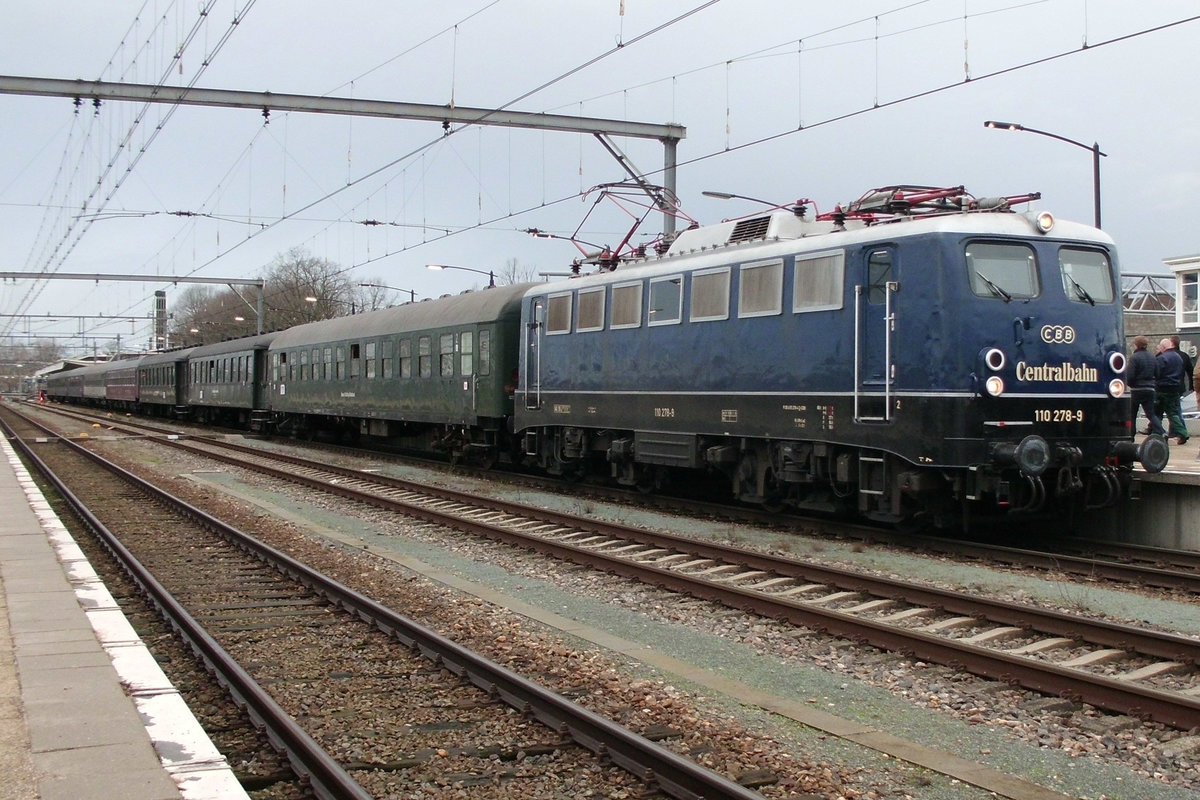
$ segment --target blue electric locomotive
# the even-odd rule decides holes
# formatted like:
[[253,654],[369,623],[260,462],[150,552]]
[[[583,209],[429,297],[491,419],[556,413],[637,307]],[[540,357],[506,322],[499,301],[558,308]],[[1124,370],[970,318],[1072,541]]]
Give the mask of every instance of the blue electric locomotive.
[[749,502],[844,511],[893,522],[920,518],[949,526],[975,510],[1038,512],[1109,505],[1126,494],[1135,462],[1154,472],[1165,467],[1169,449],[1159,436],[1135,445],[1125,384],[1124,340],[1116,255],[1111,238],[1092,227],[1054,220],[1048,213],[1014,213],[1010,206],[1037,196],[977,201],[958,188],[905,187],[879,189],[832,213],[809,217],[806,200],[792,208],[683,231],[663,255],[621,263],[615,270],[536,286],[524,297],[519,384],[515,400],[515,430],[524,433],[525,450],[550,472],[569,473],[603,469],[623,483],[651,488],[679,469],[723,473],[736,496]]

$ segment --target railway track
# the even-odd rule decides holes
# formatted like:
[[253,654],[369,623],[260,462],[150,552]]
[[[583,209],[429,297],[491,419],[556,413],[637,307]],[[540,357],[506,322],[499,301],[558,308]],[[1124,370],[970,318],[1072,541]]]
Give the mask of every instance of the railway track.
[[[1037,539],[1044,549],[1023,548],[995,541],[938,537],[825,519],[821,519],[818,531],[810,519],[766,512],[753,508],[664,495],[646,495],[606,486],[571,484],[571,494],[628,503],[633,496],[639,505],[648,505],[668,513],[689,514],[799,531],[807,535],[860,541],[1022,569],[1029,568],[1059,575],[1071,575],[1090,581],[1113,581],[1141,587],[1151,587],[1191,595],[1200,594],[1200,552],[1058,536],[1039,531]],[[218,440],[223,438],[204,430],[180,433],[179,425],[168,426],[129,419],[117,421],[109,414],[96,414],[54,405],[39,407],[46,411],[133,433]],[[500,473],[459,465],[455,473],[495,477],[552,491],[561,491],[561,485],[540,477],[508,472]],[[304,443],[334,454],[360,458],[363,454],[409,464],[410,457],[332,444]],[[421,466],[431,466],[429,461],[420,460]],[[437,461],[435,468],[445,465]]]
[[[15,440],[39,469],[51,475],[58,470],[88,473],[78,497],[56,478],[57,489],[80,504],[80,513],[160,607],[256,721],[262,722],[298,772],[308,777],[316,796],[335,798],[387,797],[417,781],[437,785],[510,784],[511,796],[530,796],[571,784],[573,776],[586,775],[586,788],[683,798],[753,798],[762,796],[481,657],[249,537],[70,442],[33,448]],[[135,500],[134,491],[154,501]]]
[[648,530],[622,526],[332,466],[306,459],[213,440],[201,442],[171,441],[172,445],[328,492],[683,593],[1056,696],[1064,696],[1112,711],[1148,719],[1186,730],[1200,725],[1200,642],[1195,639],[853,572]]

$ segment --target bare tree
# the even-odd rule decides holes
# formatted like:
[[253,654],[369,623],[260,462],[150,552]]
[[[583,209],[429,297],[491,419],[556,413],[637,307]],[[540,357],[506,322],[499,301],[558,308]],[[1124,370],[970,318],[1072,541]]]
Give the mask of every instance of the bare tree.
[[358,310],[358,298],[354,286],[340,267],[326,259],[314,257],[302,248],[296,247],[277,257],[268,268],[265,278],[266,284],[264,300],[271,329],[284,328],[311,321],[350,314]]
[[505,263],[504,267],[496,272],[496,281],[498,285],[510,285],[535,281],[537,277],[537,267],[533,265],[519,265],[517,258],[509,258]]

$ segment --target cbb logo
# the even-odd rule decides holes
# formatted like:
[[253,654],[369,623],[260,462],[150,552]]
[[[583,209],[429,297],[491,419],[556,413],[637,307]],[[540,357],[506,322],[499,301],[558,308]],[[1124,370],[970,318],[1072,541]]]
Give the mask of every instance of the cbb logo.
[[1041,338],[1044,342],[1054,344],[1069,344],[1075,341],[1076,333],[1072,326],[1056,325],[1046,325],[1042,327],[1040,332]]

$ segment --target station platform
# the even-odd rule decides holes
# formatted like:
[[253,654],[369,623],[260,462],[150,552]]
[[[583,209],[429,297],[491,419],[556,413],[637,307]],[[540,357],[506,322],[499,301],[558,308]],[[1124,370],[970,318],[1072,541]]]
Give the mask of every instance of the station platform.
[[1,796],[15,800],[139,800],[247,798],[231,769],[151,656],[21,463],[7,439],[0,437],[0,636],[0,774],[4,774]]

